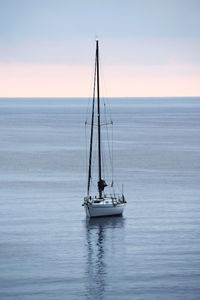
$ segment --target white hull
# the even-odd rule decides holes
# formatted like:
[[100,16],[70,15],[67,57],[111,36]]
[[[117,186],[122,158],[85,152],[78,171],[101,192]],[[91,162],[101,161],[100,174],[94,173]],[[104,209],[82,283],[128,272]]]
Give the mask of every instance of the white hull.
[[121,203],[116,205],[104,203],[93,203],[85,205],[86,216],[89,217],[100,217],[107,216],[122,215],[124,208],[125,204],[123,203]]

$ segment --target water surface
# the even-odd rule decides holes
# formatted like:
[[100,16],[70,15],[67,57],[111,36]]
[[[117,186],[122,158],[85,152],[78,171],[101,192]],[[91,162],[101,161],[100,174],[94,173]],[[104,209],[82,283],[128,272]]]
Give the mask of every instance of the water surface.
[[95,299],[143,299],[152,300],[199,299],[200,291],[200,104],[200,98],[148,99],[121,99],[109,99],[112,109],[114,124],[115,174],[119,182],[123,182],[128,203],[123,217],[87,221],[81,205],[86,189],[85,135],[84,124],[88,101],[83,99],[0,99],[0,106],[0,300]]

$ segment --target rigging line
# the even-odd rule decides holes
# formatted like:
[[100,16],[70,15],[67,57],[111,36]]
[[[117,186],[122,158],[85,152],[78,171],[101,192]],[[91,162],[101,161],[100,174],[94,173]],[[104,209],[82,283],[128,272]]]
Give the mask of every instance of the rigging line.
[[[108,185],[109,188],[110,186],[111,177],[110,170],[111,170],[110,167],[110,163],[109,159],[107,159],[108,148],[105,148],[105,144],[104,146],[104,151],[102,151],[103,159],[103,174],[106,181],[106,182]],[[106,178],[105,178],[105,174],[106,174]]]
[[107,161],[105,156],[105,152],[103,156],[104,158],[104,169],[103,170],[105,175],[106,173],[107,174],[106,179],[105,176],[104,174],[104,177],[106,180],[106,182],[108,185],[109,187],[110,183],[109,185],[108,182],[110,182],[109,165],[108,167]]
[[109,99],[107,99],[108,106],[108,110],[111,123],[112,122],[113,122],[112,118],[111,107]]
[[[108,175],[107,174],[108,179],[110,177],[109,174],[110,176],[109,171],[109,154],[108,156],[108,160],[107,158],[107,154],[109,147],[109,143],[108,136],[107,138],[107,145],[105,145],[105,153],[104,157],[105,163],[105,168],[104,166],[105,171]],[[104,131],[104,136],[106,136],[108,135],[106,135],[107,131]]]
[[116,182],[117,186],[117,190],[119,194],[120,192],[120,188],[118,182]]
[[[114,171],[114,165],[113,160],[114,155],[113,144],[113,123],[111,114],[110,103],[109,101],[104,99],[104,109],[105,113],[104,113],[106,121],[106,130],[108,145],[108,149],[109,161],[111,168],[111,185],[109,186],[109,190],[111,197],[114,193],[115,196],[115,189],[113,185]],[[108,102],[109,106],[108,112],[107,114],[107,107],[106,102]],[[107,125],[111,125],[111,133],[109,129],[110,127]],[[110,122],[108,122],[108,115],[109,113],[109,116]],[[111,143],[110,140],[110,134],[111,136]]]
[[[88,97],[87,101],[86,112],[86,118],[85,123],[88,124],[88,120],[91,115],[90,111],[89,111],[91,108],[91,97]],[[94,83],[93,84],[94,76],[94,72],[93,68],[92,68],[90,76],[90,83],[89,87],[90,85],[89,91],[91,91],[93,87]],[[94,58],[94,62],[95,60],[96,55]],[[90,95],[90,92],[89,93]]]
[[[115,195],[115,190],[113,185],[114,177],[114,127],[112,119],[110,104],[110,101],[107,100],[108,105],[109,117],[111,121],[111,147],[110,144],[110,138],[109,141],[109,152],[111,168],[112,186],[112,188]],[[106,111],[106,117],[107,115],[107,109]],[[108,131],[108,126],[107,129]],[[109,131],[108,134],[109,136]]]
[[105,144],[102,144],[103,148],[102,146],[102,164],[103,176],[105,180],[106,178],[104,177],[108,177],[107,178],[109,177],[105,175],[109,173],[108,172],[109,169],[107,165],[106,150]]
[[113,147],[114,141],[114,127],[112,122],[112,133],[111,131],[112,137],[112,145],[111,143],[112,150],[111,148],[112,156],[112,183],[113,185],[114,175],[114,145]]
[[102,85],[101,83],[102,88],[101,86],[102,91],[103,99],[106,99],[107,101],[107,97],[104,96],[108,95],[107,91],[108,91],[106,84],[105,76],[104,71],[102,60],[103,61],[102,57],[103,59],[102,55],[99,59],[100,71]]
[[[86,173],[87,173],[88,166],[87,162],[88,164],[88,152],[87,137],[87,128],[85,123],[85,147],[86,151],[85,152],[85,163]],[[87,182],[87,179],[86,180]]]
[[94,112],[95,96],[95,89],[96,77],[97,61],[95,58],[95,67],[94,78],[93,95],[92,109],[91,126],[90,144],[89,163],[88,176],[87,195],[88,194],[89,196],[90,185],[91,175],[91,171],[92,155],[93,138],[93,132],[94,116]]
[[[96,135],[94,137],[95,145],[93,147],[93,158],[91,168],[91,173],[94,173],[94,170],[98,169],[97,168],[96,160],[97,154],[97,132]],[[95,187],[96,189],[96,183],[95,185],[92,177],[91,175],[91,182],[94,188]]]
[[[108,174],[109,172],[109,179],[111,182],[112,183],[108,186],[109,190],[110,196],[115,195],[115,189],[113,184],[114,176],[114,156],[113,135],[113,123],[112,119],[110,106],[110,102],[104,98],[103,100],[104,104],[104,116],[106,128],[107,139],[108,143],[107,142],[108,147],[107,152],[108,150],[108,160],[110,168],[109,166],[108,168],[107,161],[106,159],[106,164],[105,168],[108,170],[107,173]],[[111,132],[110,132],[109,128],[111,128],[107,125],[112,125]],[[108,102],[109,106],[107,112],[107,107],[106,102]],[[110,142],[110,138],[111,136],[111,140]],[[111,169],[111,173],[110,175],[110,171]],[[110,123],[109,121],[110,119]]]
[[104,146],[102,142],[102,148],[101,146],[102,152],[101,151],[102,157],[102,176],[104,179],[105,181],[105,159],[104,150]]
[[87,125],[88,124],[89,114],[90,100],[90,98],[87,99],[86,113],[85,125]]
[[[101,162],[105,164],[105,166],[103,166],[104,172],[105,172],[106,167],[108,171],[109,171],[111,167],[111,175],[112,173],[113,165],[111,152],[110,147],[110,140],[108,126],[106,125],[111,124],[112,124],[112,120],[110,110],[109,113],[109,118],[110,122],[108,121],[107,114],[105,107],[106,103],[105,102],[105,98],[104,95],[101,99],[104,104],[104,109],[105,113],[104,114],[105,124],[102,124],[101,122],[101,126],[104,125],[106,126],[107,134],[108,146],[108,150],[106,148],[106,151],[108,151],[108,161],[110,166],[109,168],[107,165],[106,156],[105,158],[106,153],[104,155],[104,160]],[[101,57],[99,57],[99,62],[100,68],[101,78],[103,82],[102,88],[106,87],[103,71],[102,65],[101,61],[102,63]],[[111,176],[112,178],[112,175]]]
[[[112,132],[111,130],[112,138],[112,143],[110,147],[110,136],[109,131],[110,133],[108,126],[106,127],[107,131],[106,131],[108,138],[108,149],[109,165],[110,165],[109,170],[109,174],[111,178],[109,178],[111,182],[110,187],[109,185],[110,194],[115,194],[115,190],[113,184],[113,176],[114,178],[113,173],[114,173],[113,160],[113,125],[112,128]],[[110,171],[111,169],[111,173],[110,175]],[[107,167],[108,169],[108,166]]]
[[[109,180],[109,167],[107,163],[108,159],[107,158],[107,152],[108,150],[106,146],[108,145],[105,143],[106,139],[104,138],[104,143],[102,143],[102,164],[103,176],[106,180],[106,182],[108,178]],[[105,129],[104,131],[103,129],[102,133],[104,137],[105,137],[106,133]],[[105,176],[107,173],[107,179],[105,178]],[[105,117],[105,112],[104,114],[104,119]]]
[[[111,169],[111,177],[113,182],[113,154],[112,150],[113,140],[113,135],[111,138],[111,147],[110,144],[110,137],[108,125],[107,120],[107,116],[106,105],[104,101],[104,109],[105,113],[104,111],[106,122],[106,130],[108,145],[108,151],[109,161]],[[112,128],[111,134],[112,132],[113,134],[113,125]],[[111,123],[112,126],[113,124]]]

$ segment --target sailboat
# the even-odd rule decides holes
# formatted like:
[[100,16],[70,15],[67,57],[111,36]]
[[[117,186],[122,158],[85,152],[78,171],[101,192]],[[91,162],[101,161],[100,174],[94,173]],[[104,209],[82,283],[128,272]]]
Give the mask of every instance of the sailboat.
[[[88,167],[87,190],[87,195],[84,199],[84,203],[82,204],[85,208],[86,216],[90,218],[93,217],[100,217],[109,216],[122,215],[126,202],[123,192],[123,187],[121,193],[115,193],[114,183],[113,179],[110,185],[105,178],[106,174],[103,174],[102,170],[103,166],[102,139],[102,128],[104,125],[101,118],[102,106],[100,95],[99,72],[99,44],[97,39],[96,41],[95,66],[94,79],[93,98],[92,103],[90,127],[90,143],[89,150]],[[93,184],[92,163],[95,158],[94,151],[94,140],[95,130],[97,130],[96,134],[97,154],[97,171],[96,169],[97,177],[97,183],[95,186],[96,192],[95,190],[96,195],[91,193],[91,185]]]

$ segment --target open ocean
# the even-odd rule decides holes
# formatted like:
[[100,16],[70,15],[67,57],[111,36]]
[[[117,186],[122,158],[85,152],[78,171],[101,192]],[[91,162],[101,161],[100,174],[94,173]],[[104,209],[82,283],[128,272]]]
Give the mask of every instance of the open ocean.
[[119,181],[124,183],[125,194],[128,202],[123,217],[93,219],[88,222],[82,204],[86,191],[85,133],[84,125],[88,100],[82,99],[6,99],[0,98],[0,300],[71,300],[75,299],[118,300],[200,300],[200,98],[161,98],[109,99],[114,123],[114,144],[115,172]]

